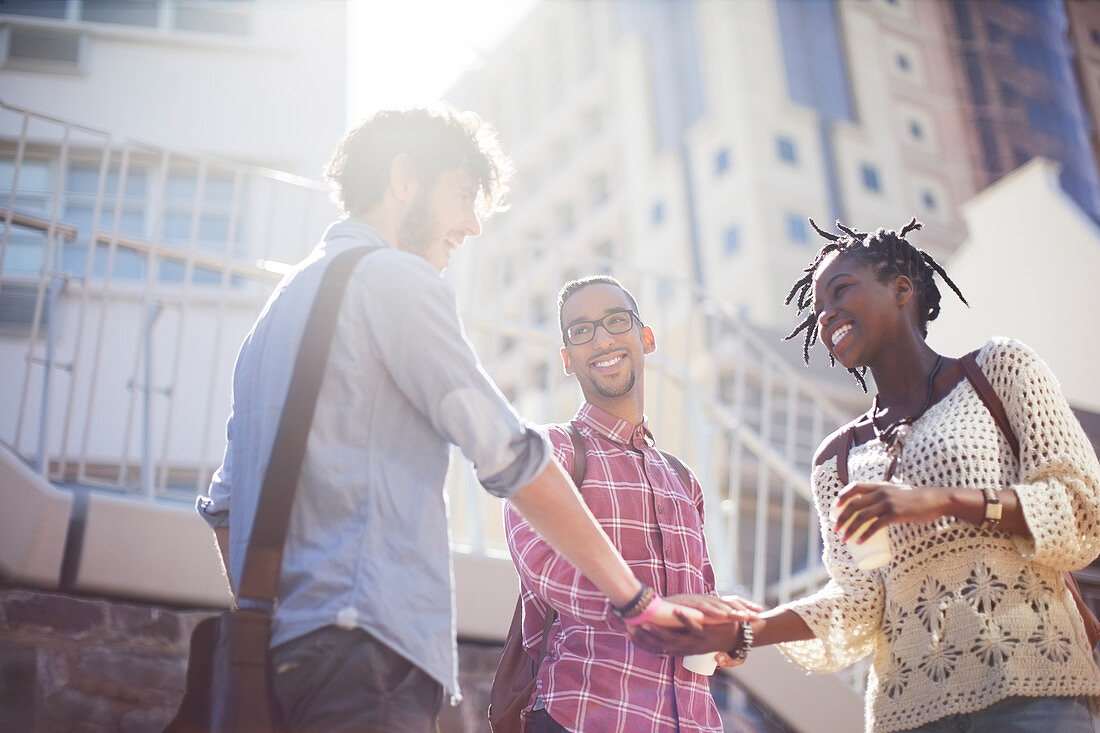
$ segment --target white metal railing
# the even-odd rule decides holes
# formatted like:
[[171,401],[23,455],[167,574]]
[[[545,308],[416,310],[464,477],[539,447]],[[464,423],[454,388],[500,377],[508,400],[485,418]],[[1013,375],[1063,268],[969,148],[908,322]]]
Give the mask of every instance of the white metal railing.
[[[232,361],[240,342],[285,266],[305,254],[333,215],[323,184],[276,171],[115,137],[107,132],[0,103],[0,360],[5,376],[0,402],[0,440],[53,481],[98,487],[149,497],[194,497],[221,458]],[[33,313],[19,312],[18,303],[33,297]]]

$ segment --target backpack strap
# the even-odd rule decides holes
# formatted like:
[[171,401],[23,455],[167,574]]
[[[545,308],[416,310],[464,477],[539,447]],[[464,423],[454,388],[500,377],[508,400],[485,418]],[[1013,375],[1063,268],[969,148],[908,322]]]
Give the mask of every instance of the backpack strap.
[[578,490],[581,491],[586,469],[586,443],[575,422],[571,421],[562,425],[568,434],[572,443],[574,451],[574,458],[572,470],[570,475]]
[[977,363],[976,356],[979,350],[975,350],[959,358],[958,362],[966,377],[988,410],[1009,444],[1018,460],[1020,456],[1020,445],[1017,437],[1009,421],[1004,405]]
[[686,466],[675,456],[665,451],[658,449],[659,452],[672,467],[686,487],[690,489],[691,485],[691,477],[690,472]]

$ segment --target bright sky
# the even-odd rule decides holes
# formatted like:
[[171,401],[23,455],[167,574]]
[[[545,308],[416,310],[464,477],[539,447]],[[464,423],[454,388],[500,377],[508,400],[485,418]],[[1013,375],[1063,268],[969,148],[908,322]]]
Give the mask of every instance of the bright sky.
[[406,106],[435,102],[464,71],[478,63],[481,53],[489,50],[530,10],[537,0],[349,0],[348,19],[348,122],[353,123],[381,108]]

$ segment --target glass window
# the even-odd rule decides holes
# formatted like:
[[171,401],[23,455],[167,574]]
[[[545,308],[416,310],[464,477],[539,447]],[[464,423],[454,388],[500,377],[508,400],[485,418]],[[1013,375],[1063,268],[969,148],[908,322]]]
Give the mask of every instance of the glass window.
[[911,62],[907,55],[899,52],[895,57],[895,64],[900,71],[907,72],[911,69]]
[[7,14],[13,14],[26,15],[59,19],[65,19],[67,0],[5,0],[0,6],[0,12]]
[[[51,191],[54,186],[50,162],[46,161],[24,159],[20,167],[18,184],[19,192],[33,192],[46,193]],[[6,193],[10,191],[12,184],[15,179],[15,161],[11,159],[0,160],[0,189]]]
[[810,240],[805,218],[799,214],[789,213],[786,216],[786,226],[788,237],[791,241],[800,244],[805,244]]
[[1091,29],[1089,33],[1090,39],[1095,45],[1100,45],[1100,30],[1095,29]]
[[793,165],[798,163],[797,149],[793,140],[788,137],[782,136],[777,139],[777,152],[780,160]]
[[879,174],[877,168],[870,164],[861,164],[861,177],[864,188],[870,191],[876,192],[881,191],[881,183]]
[[112,23],[150,27],[156,27],[158,23],[158,3],[152,0],[111,0],[111,2],[83,2],[81,6],[82,19],[86,21]]
[[937,208],[937,200],[934,194],[930,190],[926,189],[922,192],[921,201],[927,211],[935,211]]
[[[95,195],[99,184],[99,165],[75,163],[70,166],[67,178],[66,187],[68,193]],[[124,185],[124,195],[128,197],[133,196],[140,197],[145,195],[147,188],[147,171],[140,169],[127,169]],[[109,168],[103,188],[105,196],[112,197],[118,192],[119,172],[117,165]]]
[[663,201],[659,200],[652,204],[650,215],[651,224],[655,227],[663,223],[665,216],[665,205]]
[[731,256],[739,251],[741,244],[740,230],[738,226],[734,225],[726,229],[723,235],[723,253],[727,256]]
[[922,140],[925,136],[923,127],[918,120],[910,120],[908,126],[908,130],[911,137],[915,140]]
[[726,173],[730,167],[730,154],[728,148],[722,148],[715,154],[714,161],[714,171],[716,176],[720,176]]

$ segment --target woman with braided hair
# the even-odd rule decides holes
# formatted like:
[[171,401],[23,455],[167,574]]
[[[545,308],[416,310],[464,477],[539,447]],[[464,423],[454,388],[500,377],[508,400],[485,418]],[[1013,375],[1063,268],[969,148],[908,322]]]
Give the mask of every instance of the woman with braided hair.
[[[804,332],[805,361],[816,338],[866,389],[865,374],[870,369],[877,391],[872,410],[825,438],[814,459],[812,486],[824,540],[824,560],[831,579],[820,592],[764,613],[750,624],[756,645],[776,643],[791,660],[814,672],[835,672],[869,655],[873,659],[867,685],[866,719],[868,731],[1078,731],[1093,732],[1092,697],[1100,695],[1100,675],[1079,613],[1061,572],[1086,566],[1100,551],[1100,469],[1096,455],[1046,364],[1028,348],[1015,340],[994,337],[977,352],[976,363],[1006,417],[1002,428],[987,396],[977,393],[973,362],[939,355],[926,343],[927,325],[941,313],[937,274],[965,304],[964,296],[934,259],[906,239],[920,225],[915,219],[899,231],[860,232],[837,223],[840,235],[816,229],[827,241],[787,296],[805,317],[787,339]],[[745,633],[706,631],[655,635],[668,652],[683,654],[735,647],[743,657]],[[882,567],[862,571],[845,541],[860,542],[885,529],[893,555]],[[842,508],[834,522],[828,518],[838,503]]]

